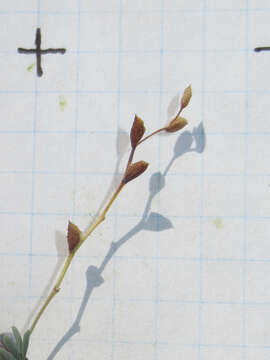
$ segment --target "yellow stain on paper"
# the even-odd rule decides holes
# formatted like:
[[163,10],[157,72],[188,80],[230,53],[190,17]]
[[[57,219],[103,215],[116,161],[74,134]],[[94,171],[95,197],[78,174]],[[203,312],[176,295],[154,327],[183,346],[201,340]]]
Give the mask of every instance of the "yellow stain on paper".
[[66,99],[62,94],[59,98],[59,106],[61,111],[64,111],[67,106],[67,101]]
[[27,71],[30,72],[34,69],[35,63],[33,63],[27,67]]
[[217,229],[221,229],[224,228],[224,224],[222,219],[221,218],[217,218],[213,220],[213,223]]

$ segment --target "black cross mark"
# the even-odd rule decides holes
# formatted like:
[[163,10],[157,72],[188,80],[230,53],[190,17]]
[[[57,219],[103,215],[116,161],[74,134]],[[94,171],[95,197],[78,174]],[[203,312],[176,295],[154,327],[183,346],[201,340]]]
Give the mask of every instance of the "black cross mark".
[[63,54],[66,52],[66,48],[60,48],[56,49],[52,48],[45,49],[41,49],[41,32],[40,28],[37,28],[35,42],[36,48],[32,49],[30,49],[18,48],[18,52],[22,54],[36,54],[36,59],[37,63],[36,67],[37,71],[37,75],[40,77],[42,76],[43,72],[41,65],[41,56],[49,53],[54,54],[58,53]]
[[256,47],[254,50],[255,52],[266,51],[270,51],[270,47]]

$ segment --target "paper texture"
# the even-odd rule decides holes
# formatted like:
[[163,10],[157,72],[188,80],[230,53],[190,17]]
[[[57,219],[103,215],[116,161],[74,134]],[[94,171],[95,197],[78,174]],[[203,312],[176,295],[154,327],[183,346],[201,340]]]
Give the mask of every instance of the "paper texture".
[[[256,46],[270,46],[270,2],[261,0],[160,0],[110,0],[106,1],[68,0],[13,0],[0,3],[0,145],[0,211],[1,311],[0,332],[8,331],[15,324],[21,331],[31,324],[67,254],[66,232],[69,219],[84,231],[116,187],[128,158],[129,132],[135,113],[143,119],[148,133],[166,125],[177,111],[181,94],[188,85],[192,85],[193,95],[190,105],[182,114],[190,123],[181,133],[155,137],[139,147],[134,159],[150,162],[146,173],[126,186],[109,212],[106,220],[80,249],[59,292],[38,324],[31,338],[28,360],[60,359],[201,360],[268,360],[270,356],[270,194],[269,147],[270,52],[253,52]],[[36,55],[17,53],[17,48],[34,49],[37,28],[41,28],[41,49],[66,48],[66,54],[45,54],[41,56],[43,77],[36,76]]]

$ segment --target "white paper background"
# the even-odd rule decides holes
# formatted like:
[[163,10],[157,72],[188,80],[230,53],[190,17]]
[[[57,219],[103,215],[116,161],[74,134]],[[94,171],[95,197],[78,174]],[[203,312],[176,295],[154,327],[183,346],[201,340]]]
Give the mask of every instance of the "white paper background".
[[[270,200],[269,143],[270,53],[254,53],[254,46],[270,46],[270,2],[266,0],[166,0],[112,0],[106,1],[68,0],[12,0],[0,3],[0,145],[0,208],[1,310],[0,333],[14,325],[24,330],[63,261],[66,228],[69,218],[84,230],[115,184],[115,175],[123,170],[127,158],[126,139],[135,113],[143,118],[149,132],[163,126],[175,112],[180,93],[191,83],[193,90],[192,102],[183,114],[190,122],[182,135],[174,134],[169,137],[156,137],[137,150],[136,159],[151,162],[147,173],[128,185],[110,211],[106,220],[80,250],[58,294],[33,333],[28,359],[125,359],[138,360],[193,359],[268,360],[270,355],[270,257],[269,234]],[[66,55],[46,55],[42,57],[43,78],[36,78],[35,67],[28,72],[27,67],[35,63],[35,56],[18,54],[17,47],[33,48],[36,27],[41,27],[42,47],[67,47]],[[155,197],[149,185],[155,181],[158,170],[163,174],[164,186]],[[119,245],[113,257],[107,257],[112,241]],[[60,100],[67,104],[62,110]]]

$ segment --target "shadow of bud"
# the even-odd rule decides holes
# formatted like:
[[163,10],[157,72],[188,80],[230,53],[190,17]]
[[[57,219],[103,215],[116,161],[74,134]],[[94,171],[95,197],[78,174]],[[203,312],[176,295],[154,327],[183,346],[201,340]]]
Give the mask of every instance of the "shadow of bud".
[[195,142],[195,146],[194,151],[201,153],[203,152],[206,146],[206,136],[203,123],[202,121],[198,126],[193,128],[192,134],[194,138]]
[[167,230],[173,227],[173,225],[171,221],[167,218],[160,214],[159,213],[151,212],[146,220],[143,224],[143,228],[144,230],[148,230],[156,232]]
[[150,179],[149,186],[150,197],[153,197],[163,189],[165,185],[165,177],[161,172],[157,172],[153,174],[152,175]]
[[181,156],[185,153],[191,150],[191,146],[193,142],[193,137],[190,131],[183,131],[185,132],[181,133],[176,142],[174,148],[174,159]]

